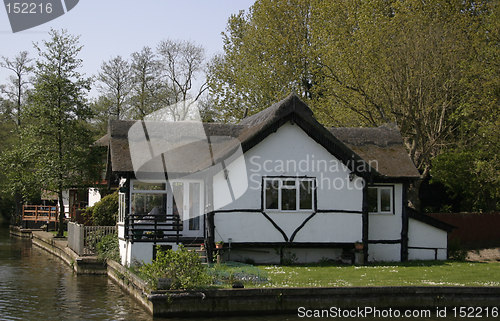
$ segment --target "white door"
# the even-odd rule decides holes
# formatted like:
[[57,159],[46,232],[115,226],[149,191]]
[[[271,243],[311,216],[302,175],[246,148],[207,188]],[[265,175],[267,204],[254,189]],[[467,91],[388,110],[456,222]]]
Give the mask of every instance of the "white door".
[[175,181],[171,183],[173,195],[172,208],[173,213],[178,213],[182,222],[182,236],[191,237],[203,237],[204,220],[203,219],[203,211],[202,184],[198,181]]

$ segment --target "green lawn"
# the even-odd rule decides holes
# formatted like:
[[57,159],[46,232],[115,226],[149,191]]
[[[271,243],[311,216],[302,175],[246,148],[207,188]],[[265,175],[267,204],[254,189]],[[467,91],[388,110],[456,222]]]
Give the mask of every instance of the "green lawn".
[[454,262],[449,261],[445,262],[430,261],[426,262],[392,263],[367,266],[346,266],[324,265],[290,266],[257,266],[261,270],[266,272],[269,282],[253,285],[259,287],[329,287],[352,286],[500,286],[500,263]]

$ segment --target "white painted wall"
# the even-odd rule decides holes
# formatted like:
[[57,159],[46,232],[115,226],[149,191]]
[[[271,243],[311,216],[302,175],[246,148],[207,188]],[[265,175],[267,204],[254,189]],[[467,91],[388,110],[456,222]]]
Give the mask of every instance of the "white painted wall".
[[101,195],[98,189],[96,188],[89,188],[88,193],[88,206],[90,207],[96,205],[94,204],[101,200]]
[[[285,241],[281,233],[260,213],[238,213],[215,213],[216,241],[222,241],[227,243],[229,238],[232,238],[232,242],[283,242]],[[353,242],[361,241],[362,229],[362,216],[358,214],[332,213],[318,213],[296,234],[294,242]],[[268,215],[285,233],[289,240],[293,233],[311,213],[272,213]]]
[[[227,260],[242,262],[258,262],[264,264],[280,264],[280,256],[279,249],[271,248],[239,248],[225,252],[224,259]],[[341,260],[342,249],[336,248],[294,248],[290,249],[286,249],[284,255],[285,258],[293,258],[293,263],[300,263],[319,262],[322,260],[332,260],[337,261]]]
[[[244,187],[244,183],[237,180],[248,180],[248,188],[239,199],[221,209],[252,209],[261,210],[262,176],[302,176],[315,177],[318,186],[317,197],[317,209],[329,209],[362,211],[362,178],[356,178],[352,183],[349,179],[349,169],[306,134],[299,126],[287,123],[250,150],[245,153],[248,177],[244,175],[237,176],[237,171],[228,166],[231,183]],[[217,213],[215,217],[216,239],[226,241],[229,237],[234,242],[284,242],[283,237],[261,213]],[[297,235],[295,241],[300,242],[353,242],[361,240],[362,228],[362,219],[361,214],[330,213],[319,213],[309,221]],[[268,215],[285,231],[289,238],[294,230],[310,215],[312,211],[290,212],[267,211]],[[223,174],[214,176],[214,190],[216,196],[218,189],[226,188],[227,184]]]
[[[438,260],[447,260],[447,232],[417,220],[410,218],[409,221],[409,239],[408,246],[413,247],[438,248]],[[435,260],[435,252],[432,248],[428,250],[424,249],[409,249],[409,260]]]
[[401,244],[369,244],[368,249],[368,261],[372,262],[391,261],[400,261],[401,257]]
[[118,238],[124,239],[125,237],[125,230],[124,223],[117,223],[117,230]]
[[[119,245],[121,260],[121,264],[125,266],[130,266],[139,263],[150,263],[153,258],[153,252],[154,244],[151,242],[137,242],[133,243],[119,238]],[[178,249],[178,245],[174,243],[159,243],[156,245],[170,245],[174,251]]]
[[[403,188],[403,184],[376,184],[379,185],[383,185],[394,186],[394,214],[383,214],[377,213],[369,214],[369,240],[401,240],[402,222],[402,210]],[[372,262],[377,261],[401,261],[400,244],[368,244],[368,261]]]
[[378,214],[380,213],[369,214],[369,240],[394,240],[401,239],[402,221],[402,198],[403,188],[402,184],[379,184],[382,185],[394,186],[394,202],[395,206],[394,210],[394,214]]
[[119,248],[121,264],[124,266],[129,266],[129,264],[127,264],[127,243],[124,239],[120,238],[119,239]]
[[[63,190],[62,193],[64,206],[64,210],[66,217],[69,217],[69,190]],[[59,202],[57,205],[59,206]]]

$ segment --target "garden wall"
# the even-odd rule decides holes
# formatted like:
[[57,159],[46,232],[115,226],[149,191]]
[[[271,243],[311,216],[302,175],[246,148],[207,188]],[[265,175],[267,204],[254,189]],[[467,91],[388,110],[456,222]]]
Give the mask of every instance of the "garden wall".
[[427,215],[457,227],[452,232],[448,234],[448,240],[451,242],[458,240],[461,247],[469,249],[489,248],[494,247],[500,247],[500,234],[499,230],[500,224],[500,213],[496,212],[490,213],[432,213]]

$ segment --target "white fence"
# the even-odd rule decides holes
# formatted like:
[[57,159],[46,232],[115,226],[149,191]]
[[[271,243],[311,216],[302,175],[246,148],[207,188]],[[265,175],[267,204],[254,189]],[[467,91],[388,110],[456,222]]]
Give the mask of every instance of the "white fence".
[[96,255],[96,250],[97,244],[104,236],[117,233],[116,226],[86,226],[72,222],[68,222],[68,246],[76,253],[81,256],[88,255]]

